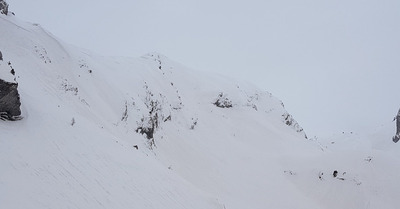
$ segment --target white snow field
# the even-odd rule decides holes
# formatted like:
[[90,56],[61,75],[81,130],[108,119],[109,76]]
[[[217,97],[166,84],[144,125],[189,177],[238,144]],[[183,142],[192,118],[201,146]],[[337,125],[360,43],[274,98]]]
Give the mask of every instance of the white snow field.
[[[299,125],[285,110],[281,102],[270,94],[251,85],[215,75],[206,75],[187,68],[157,53],[151,53],[139,58],[119,57],[103,57],[64,43],[36,24],[26,23],[13,16],[0,15],[0,50],[4,58],[0,63],[0,79],[11,81],[15,78],[8,73],[13,67],[21,99],[22,121],[0,121],[0,208],[9,209],[76,209],[133,209],[245,209],[302,209],[346,208],[357,209],[377,208],[394,209],[400,208],[400,145],[392,143],[391,138],[394,133],[394,126],[391,122],[368,133],[343,133],[321,139],[306,139],[305,133]],[[314,119],[324,122],[324,117],[316,115]],[[332,175],[336,169],[337,177]]]

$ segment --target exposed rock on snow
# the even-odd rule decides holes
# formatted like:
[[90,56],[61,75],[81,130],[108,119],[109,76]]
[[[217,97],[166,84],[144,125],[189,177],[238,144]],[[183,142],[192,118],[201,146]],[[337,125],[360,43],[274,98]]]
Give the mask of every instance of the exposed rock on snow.
[[8,2],[7,4],[4,0],[0,0],[0,14],[3,14],[8,15],[8,5],[9,7]]
[[[3,62],[3,55],[0,50],[0,119],[5,120],[17,120],[21,114],[20,105],[21,105],[20,101],[20,97],[17,89],[18,85],[15,81],[15,71],[12,66],[10,62]],[[0,2],[0,5],[2,5],[2,2]]]
[[3,120],[17,120],[21,114],[20,105],[21,105],[20,101],[20,97],[17,89],[18,85],[17,83],[11,83],[0,79],[0,118]]
[[232,101],[230,101],[224,93],[220,93],[217,98],[215,102],[213,104],[218,107],[223,108],[230,108],[234,105],[232,105]]
[[286,113],[282,115],[283,118],[286,125],[293,127],[296,131],[296,132],[303,133],[304,133],[304,136],[307,140],[307,135],[305,134],[303,129],[293,117],[288,113]]
[[396,129],[396,134],[393,138],[393,142],[397,143],[400,139],[400,108],[397,115],[395,118],[396,122],[396,126],[397,130]]
[[162,69],[163,65],[163,60],[167,59],[167,57],[161,54],[154,52],[153,53],[149,53],[142,56],[143,59],[146,59],[153,60],[155,64],[156,62],[157,68],[160,70],[164,70]]

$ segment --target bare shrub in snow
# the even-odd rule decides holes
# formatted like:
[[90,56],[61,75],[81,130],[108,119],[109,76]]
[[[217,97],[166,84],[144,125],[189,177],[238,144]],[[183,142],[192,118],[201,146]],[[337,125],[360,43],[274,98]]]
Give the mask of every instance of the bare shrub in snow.
[[121,121],[125,121],[126,122],[128,118],[128,105],[126,100],[125,103],[125,109],[122,116]]
[[163,103],[163,99],[162,101],[163,96],[160,94],[161,99],[159,98],[155,98],[154,94],[148,90],[147,89],[145,101],[144,102],[148,110],[148,114],[142,117],[140,121],[136,130],[136,132],[142,134],[146,134],[147,139],[149,139],[149,143],[150,147],[156,146],[155,145],[154,134],[156,130],[159,126],[161,122],[169,120],[167,119],[169,118],[165,119],[164,117],[162,105]]
[[79,90],[78,91],[78,87],[75,87],[68,83],[68,82],[65,78],[65,81],[64,79],[61,85],[61,88],[66,92],[73,92],[74,95],[77,95]]
[[191,130],[195,130],[194,129],[198,122],[198,118],[192,118],[192,124],[190,128]]

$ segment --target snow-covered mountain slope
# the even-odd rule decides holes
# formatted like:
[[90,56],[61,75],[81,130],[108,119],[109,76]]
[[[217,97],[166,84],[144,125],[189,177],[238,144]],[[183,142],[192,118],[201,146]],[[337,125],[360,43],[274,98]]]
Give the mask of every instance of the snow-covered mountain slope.
[[[139,58],[103,57],[63,43],[36,24],[22,22],[12,16],[0,15],[0,50],[4,59],[0,63],[0,79],[16,80],[21,99],[22,121],[0,121],[0,206],[7,208],[204,208],[232,209],[251,208],[393,208],[400,204],[396,196],[400,191],[396,173],[399,163],[399,155],[386,130],[382,132],[384,137],[373,136],[356,140],[341,140],[334,144],[323,140],[307,140],[304,131],[284,108],[281,102],[270,94],[246,83],[237,82],[215,75],[206,75],[189,69],[157,53],[151,53]],[[335,178],[331,174],[336,169],[340,174]],[[9,74],[10,68],[15,69],[15,76]]]

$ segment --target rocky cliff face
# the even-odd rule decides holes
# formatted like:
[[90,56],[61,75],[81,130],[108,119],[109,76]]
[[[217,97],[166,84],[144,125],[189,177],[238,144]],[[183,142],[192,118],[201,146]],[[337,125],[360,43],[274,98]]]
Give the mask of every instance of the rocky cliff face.
[[11,62],[4,62],[3,55],[0,50],[0,120],[15,120],[19,119],[21,114],[20,105],[21,105],[20,101],[20,97],[17,89],[18,85],[15,79],[15,72],[12,66],[11,67]]
[[21,114],[20,105],[21,105],[20,101],[20,97],[17,89],[18,85],[17,83],[11,83],[0,79],[0,119],[5,120],[17,120],[19,119]]
[[9,7],[8,2],[7,4],[4,0],[0,0],[0,13],[3,14],[8,15],[8,5]]

